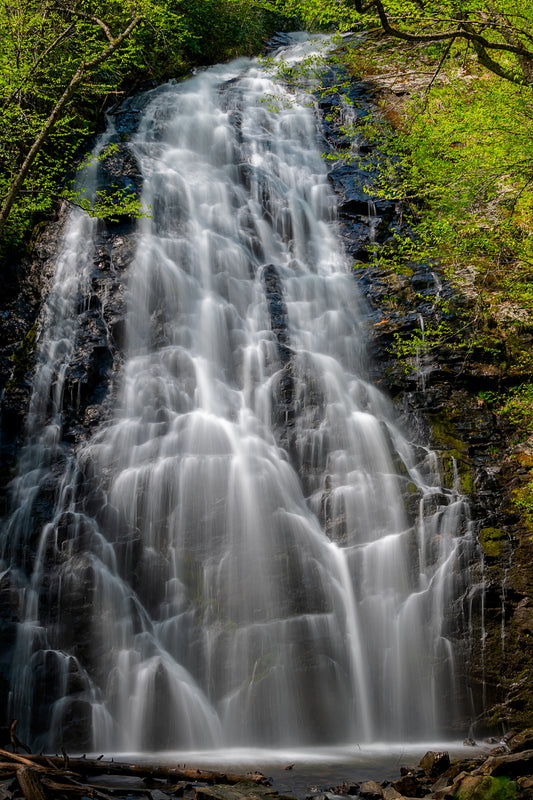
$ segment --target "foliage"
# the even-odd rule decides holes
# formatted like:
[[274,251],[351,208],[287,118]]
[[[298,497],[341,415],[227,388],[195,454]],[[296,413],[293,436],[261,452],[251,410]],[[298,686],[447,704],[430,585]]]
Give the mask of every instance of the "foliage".
[[518,429],[520,438],[526,438],[533,433],[533,383],[524,383],[517,387],[512,388],[506,395],[502,404],[498,410],[501,416]]
[[[52,213],[64,191],[61,184],[73,169],[80,150],[95,127],[99,114],[135,83],[149,79],[161,80],[184,75],[193,64],[225,59],[240,53],[257,50],[272,24],[272,15],[251,0],[127,0],[104,2],[96,0],[1,0],[0,7],[0,189],[1,226],[0,265],[25,242],[34,223]],[[21,168],[40,136],[43,140],[19,187],[15,184]],[[131,198],[126,201],[127,209],[119,195],[119,213],[132,213]],[[126,30],[127,34],[114,50],[111,46]],[[6,207],[14,188],[13,206]],[[102,206],[101,210],[108,215],[113,210]],[[57,118],[50,120],[62,102]]]
[[335,23],[344,30],[359,25],[379,24],[387,34],[407,42],[420,42],[429,47],[433,42],[445,44],[445,51],[458,42],[466,43],[483,67],[509,81],[527,85],[533,85],[533,11],[528,0],[427,0],[423,3],[417,0],[324,0],[273,0],[268,4],[289,14],[297,15],[309,26]]
[[[526,441],[533,433],[533,361],[529,333],[533,325],[533,236],[533,99],[530,87],[509,81],[484,70],[467,43],[391,45],[391,39],[369,38],[364,48],[354,49],[348,59],[351,70],[382,84],[380,119],[367,119],[356,133],[381,142],[381,156],[369,166],[375,193],[403,200],[408,236],[403,231],[374,253],[374,258],[384,266],[408,273],[414,263],[432,263],[457,289],[459,303],[450,315],[435,303],[435,312],[422,329],[415,329],[410,336],[396,337],[395,352],[407,369],[415,369],[419,359],[448,347],[464,355],[463,368],[471,361],[482,361],[506,380],[507,388],[495,379],[493,387],[480,393],[480,399],[513,429],[513,441]],[[533,526],[533,477],[527,473],[510,497],[523,522]],[[515,461],[523,456],[510,455]]]
[[257,52],[265,36],[265,31],[269,30],[275,19],[280,24],[271,9],[261,7],[261,3],[246,2],[246,0],[182,0],[179,7],[183,15],[183,22],[187,37],[185,51],[193,61],[205,64],[221,61],[241,55],[251,55]]
[[401,102],[391,90],[383,90],[382,117],[368,117],[355,133],[380,142],[379,154],[367,166],[373,193],[402,200],[409,233],[399,232],[374,254],[382,265],[408,272],[413,263],[441,264],[448,276],[468,298],[468,307],[454,323],[459,335],[449,329],[444,308],[436,326],[427,326],[424,335],[415,330],[412,343],[402,341],[403,353],[446,343],[478,355],[480,349],[504,366],[512,360],[526,374],[533,365],[512,331],[533,321],[531,278],[533,271],[531,228],[533,217],[533,104],[530,89],[506,81],[482,71],[474,58],[466,55],[463,44],[450,51],[448,63],[435,78],[435,70],[427,68],[439,61],[439,47],[430,55],[425,46],[388,49],[381,40],[352,51],[347,60],[353,71],[364,69],[367,58],[380,83],[390,76],[393,90],[400,83]]

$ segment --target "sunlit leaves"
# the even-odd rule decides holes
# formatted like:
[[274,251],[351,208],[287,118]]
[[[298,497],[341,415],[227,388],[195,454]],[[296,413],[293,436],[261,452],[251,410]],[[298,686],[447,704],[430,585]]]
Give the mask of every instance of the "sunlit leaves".
[[[126,87],[148,79],[163,80],[184,75],[191,60],[214,61],[258,49],[264,34],[264,11],[252,0],[87,0],[0,0],[0,209],[12,195],[13,180],[56,105],[81,65],[94,64],[85,74],[46,140],[46,145],[32,166],[9,214],[7,228],[2,218],[2,240],[15,246],[21,242],[38,216],[48,214],[57,204],[65,174],[74,168],[75,157],[101,112],[119,98]],[[141,21],[113,53],[97,63],[95,59],[140,15]],[[109,217],[109,209],[101,209],[103,215]]]

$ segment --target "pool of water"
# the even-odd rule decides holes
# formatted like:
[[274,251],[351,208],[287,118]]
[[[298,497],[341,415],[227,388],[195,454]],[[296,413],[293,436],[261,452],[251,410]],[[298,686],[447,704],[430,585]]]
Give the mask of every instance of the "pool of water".
[[301,799],[340,785],[344,782],[361,783],[367,780],[394,780],[400,776],[400,766],[416,766],[427,751],[447,751],[452,759],[463,758],[488,752],[494,745],[465,746],[457,742],[402,743],[365,745],[353,744],[328,748],[288,748],[281,750],[249,748],[234,748],[206,751],[171,752],[147,754],[115,754],[116,761],[163,763],[175,766],[213,770],[225,770],[243,774],[257,770],[272,780],[272,787],[279,792],[291,794]]

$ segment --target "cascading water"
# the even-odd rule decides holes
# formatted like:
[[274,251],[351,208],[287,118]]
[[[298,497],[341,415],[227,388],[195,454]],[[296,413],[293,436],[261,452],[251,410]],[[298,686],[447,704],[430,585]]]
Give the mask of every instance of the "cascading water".
[[[132,146],[144,176],[143,201],[153,211],[138,223],[136,256],[129,272],[125,355],[113,417],[77,449],[62,444],[61,413],[63,383],[76,337],[75,313],[90,278],[93,222],[80,212],[72,214],[44,317],[27,443],[13,491],[15,509],[4,536],[4,554],[20,589],[21,611],[11,679],[10,715],[20,719],[20,737],[51,747],[69,730],[97,747],[120,751],[199,748],[243,744],[278,745],[431,738],[449,730],[458,718],[456,663],[444,616],[464,590],[465,577],[458,565],[470,537],[463,499],[440,486],[429,455],[422,466],[396,424],[386,399],[364,377],[364,313],[335,229],[335,203],[320,150],[318,124],[308,98],[291,96],[274,111],[261,101],[273,92],[272,79],[255,63],[242,60],[154,90]],[[61,476],[54,514],[39,530],[35,553],[35,499],[52,472]],[[307,51],[298,43],[288,54],[294,59]]]

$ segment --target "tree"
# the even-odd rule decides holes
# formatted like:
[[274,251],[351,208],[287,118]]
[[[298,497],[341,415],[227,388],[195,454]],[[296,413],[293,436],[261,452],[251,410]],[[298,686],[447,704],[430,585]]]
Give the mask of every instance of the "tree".
[[273,19],[267,9],[253,0],[83,0],[0,0],[0,260],[5,262],[9,251],[20,248],[36,220],[54,211],[65,179],[73,170],[83,144],[94,130],[100,112],[123,92],[138,83],[150,79],[159,81],[183,76],[192,64],[211,62],[258,50]]
[[386,34],[408,42],[425,43],[465,41],[472,48],[482,66],[508,81],[529,86],[533,85],[533,9],[530,0],[273,0],[276,9],[299,16],[308,24],[330,24],[334,22],[344,28],[363,23],[370,24],[378,22]]
[[74,153],[89,130],[86,109],[95,103],[96,97],[114,89],[117,52],[149,16],[148,0],[137,3],[128,1],[122,4],[90,2],[86,0],[45,0],[44,4],[33,0],[5,0],[0,5],[0,232],[4,248],[19,244],[36,214],[49,212],[60,193],[57,176],[70,170]]
[[[91,72],[111,57],[142,19],[140,15],[134,16],[127,25],[115,38],[105,22],[97,16],[85,14],[75,9],[67,9],[65,13],[86,19],[103,30],[107,43],[89,60],[81,59],[68,84],[52,109],[45,123],[36,137],[27,154],[18,172],[13,179],[5,197],[0,213],[0,237],[11,209],[29,171],[44,143],[67,105],[73,97],[81,84]],[[61,32],[52,45],[45,49],[48,51],[34,58],[33,67],[47,55],[57,42],[67,38],[76,26],[72,24]]]

